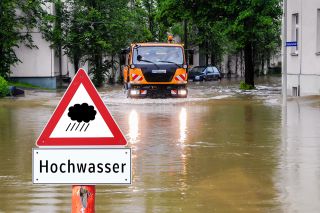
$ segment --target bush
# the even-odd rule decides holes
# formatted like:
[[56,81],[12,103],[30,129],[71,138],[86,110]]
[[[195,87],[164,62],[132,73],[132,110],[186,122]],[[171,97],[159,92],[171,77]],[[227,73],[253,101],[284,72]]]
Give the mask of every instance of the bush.
[[3,97],[7,95],[8,93],[9,95],[9,90],[8,83],[4,78],[0,76],[0,97]]
[[255,89],[255,87],[251,85],[244,83],[246,82],[241,81],[240,84],[240,89],[243,90],[250,90]]

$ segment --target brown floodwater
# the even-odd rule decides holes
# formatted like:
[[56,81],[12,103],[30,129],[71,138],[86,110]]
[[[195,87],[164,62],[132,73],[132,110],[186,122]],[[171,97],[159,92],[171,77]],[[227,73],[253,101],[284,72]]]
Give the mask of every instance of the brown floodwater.
[[[131,186],[115,186],[101,185],[97,186],[96,205],[96,212],[255,212],[320,212],[320,97],[290,98],[286,107],[281,106],[280,86],[282,81],[278,78],[262,78],[257,80],[257,90],[246,92],[237,89],[238,81],[231,81],[195,83],[191,82],[189,86],[189,97],[185,99],[126,99],[120,86],[108,87],[100,90],[102,98],[127,139],[132,151],[133,182]],[[53,92],[32,90],[26,92],[25,97],[0,99],[0,212],[70,212],[71,200],[71,185],[32,185],[32,148],[36,147],[35,142],[63,94],[63,91]]]

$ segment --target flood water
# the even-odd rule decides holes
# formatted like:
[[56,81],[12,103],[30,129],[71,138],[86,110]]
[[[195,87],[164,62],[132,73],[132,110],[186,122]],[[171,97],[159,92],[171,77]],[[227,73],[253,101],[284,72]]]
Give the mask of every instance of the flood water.
[[[185,99],[144,99],[138,100],[126,99],[120,86],[108,87],[100,90],[102,98],[127,139],[132,151],[133,182],[131,186],[97,186],[96,205],[96,212],[316,212],[320,211],[320,101],[320,97],[290,98],[286,107],[281,106],[281,78],[257,78],[257,90],[246,92],[238,90],[239,81],[231,81],[195,83],[191,82],[189,86],[189,97]],[[71,202],[71,185],[32,185],[32,150],[35,146],[35,142],[59,101],[64,92],[37,91],[26,91],[25,97],[0,99],[0,212],[70,212]]]

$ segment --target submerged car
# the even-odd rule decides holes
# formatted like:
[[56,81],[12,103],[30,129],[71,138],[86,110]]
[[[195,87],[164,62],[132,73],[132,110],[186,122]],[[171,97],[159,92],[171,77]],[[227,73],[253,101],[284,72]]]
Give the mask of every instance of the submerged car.
[[188,75],[189,75],[188,77],[194,81],[204,81],[215,80],[219,80],[221,79],[221,75],[218,69],[219,68],[217,68],[213,66],[197,66],[193,68],[192,68],[189,73]]

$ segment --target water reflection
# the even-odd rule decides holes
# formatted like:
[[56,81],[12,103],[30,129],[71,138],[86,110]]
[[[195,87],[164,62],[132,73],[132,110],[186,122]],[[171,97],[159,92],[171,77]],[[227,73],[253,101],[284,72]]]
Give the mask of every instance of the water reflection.
[[131,110],[130,114],[129,115],[129,141],[132,145],[133,144],[137,143],[137,139],[139,134],[139,123],[138,112],[137,114],[136,110]]
[[287,107],[283,109],[283,131],[281,155],[282,156],[279,168],[279,183],[280,193],[279,198],[282,202],[285,209],[289,212],[319,212],[320,206],[319,199],[320,201],[320,168],[319,164],[320,160],[320,143],[319,145],[320,133],[319,131],[320,127],[320,113],[319,106],[320,100],[318,99],[306,98],[308,99],[295,99],[288,102]]
[[[281,108],[275,104],[265,104],[266,100],[274,100],[276,96],[261,98],[253,94],[249,96],[242,94],[222,99],[201,99],[195,98],[186,102],[167,100],[151,100],[145,101],[125,99],[125,102],[120,98],[108,107],[125,135],[132,150],[133,185],[129,186],[97,186],[96,212],[184,212],[188,213],[201,212],[282,212],[315,212],[320,209],[319,203],[320,195],[319,143],[320,115],[319,107],[305,107],[306,103],[298,104],[294,101],[288,111],[288,119],[282,129],[288,128],[287,133],[281,132]],[[44,125],[49,118],[59,97],[43,101],[33,101],[29,96],[22,102],[12,103],[4,99],[0,100],[0,181],[0,190],[4,195],[0,201],[0,212],[68,212],[70,208],[70,186],[47,186],[31,185],[31,150]],[[200,92],[205,96],[212,97],[212,89],[216,86],[209,87],[210,82],[206,82]],[[222,96],[226,93],[215,91]],[[120,90],[113,93],[120,94]]]
[[185,141],[187,136],[186,131],[187,133],[187,111],[185,107],[182,107],[179,114],[179,120],[180,128],[179,126],[180,132],[180,137],[179,142],[183,144]]
[[245,141],[246,143],[250,143],[254,142],[255,134],[255,128],[256,128],[254,116],[254,110],[252,105],[245,105],[244,108],[244,125]]

